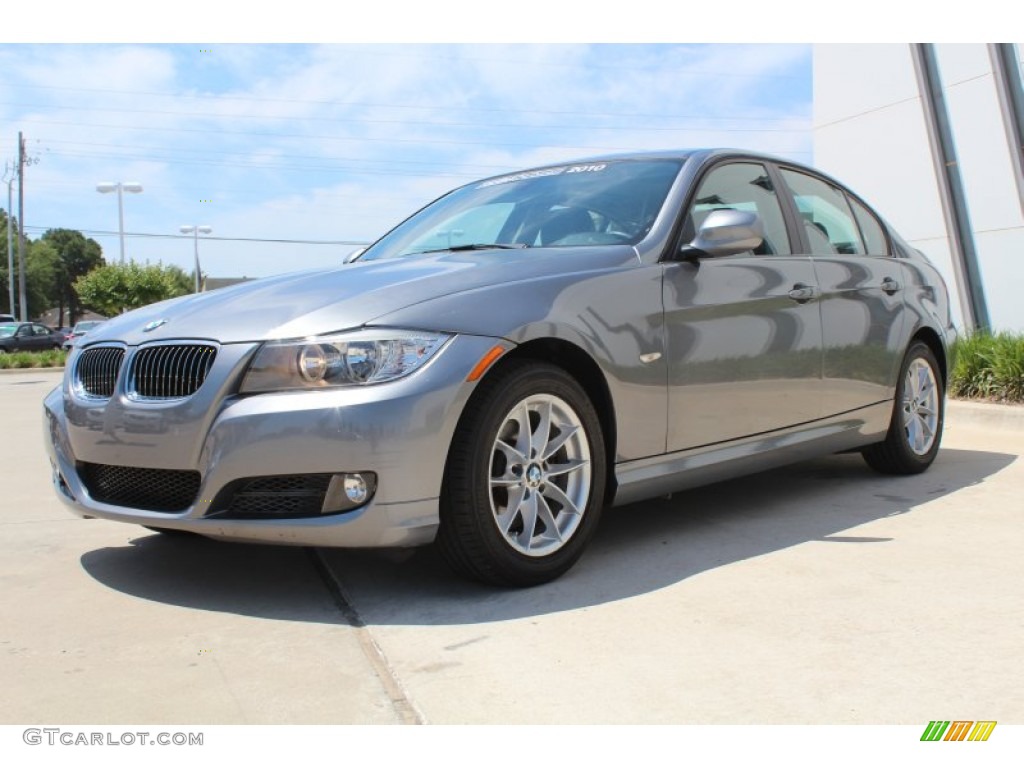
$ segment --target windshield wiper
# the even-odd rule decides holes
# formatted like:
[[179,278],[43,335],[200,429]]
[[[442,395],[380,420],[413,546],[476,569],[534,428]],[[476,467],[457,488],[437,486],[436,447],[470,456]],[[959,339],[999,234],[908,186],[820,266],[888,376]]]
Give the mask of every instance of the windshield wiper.
[[520,243],[509,244],[491,243],[470,243],[454,245],[448,247],[432,249],[419,252],[418,253],[452,252],[478,250],[503,249],[521,249],[528,248],[528,245]]

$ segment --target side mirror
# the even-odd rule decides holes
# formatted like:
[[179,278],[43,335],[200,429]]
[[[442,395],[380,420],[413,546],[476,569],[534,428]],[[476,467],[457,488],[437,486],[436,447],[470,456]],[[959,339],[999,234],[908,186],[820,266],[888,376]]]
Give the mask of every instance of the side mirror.
[[360,247],[355,250],[346,256],[342,263],[347,264],[352,262],[356,260],[366,249],[365,247]]
[[685,258],[714,257],[732,255],[755,249],[762,244],[764,237],[764,224],[756,213],[732,209],[717,209],[709,213],[693,241],[681,248],[680,255]]

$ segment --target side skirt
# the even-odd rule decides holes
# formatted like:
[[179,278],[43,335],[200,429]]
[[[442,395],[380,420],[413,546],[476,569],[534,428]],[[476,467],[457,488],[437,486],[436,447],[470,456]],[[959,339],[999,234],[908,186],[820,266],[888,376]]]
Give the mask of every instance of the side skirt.
[[747,438],[617,464],[615,468],[617,484],[613,507],[784,465],[826,454],[858,449],[884,439],[891,419],[893,404],[890,400],[829,418]]

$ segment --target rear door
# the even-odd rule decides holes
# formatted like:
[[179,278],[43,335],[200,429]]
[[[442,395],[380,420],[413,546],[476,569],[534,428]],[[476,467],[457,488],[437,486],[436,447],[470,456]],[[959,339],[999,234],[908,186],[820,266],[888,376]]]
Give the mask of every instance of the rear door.
[[898,260],[891,255],[889,240],[876,217],[863,203],[835,184],[802,171],[783,167],[780,173],[793,194],[803,230],[803,251],[812,255],[818,285],[821,291],[820,305],[824,346],[824,377],[823,404],[825,415],[844,413],[889,399],[892,395],[892,382],[903,353],[904,299],[903,287],[904,279]]

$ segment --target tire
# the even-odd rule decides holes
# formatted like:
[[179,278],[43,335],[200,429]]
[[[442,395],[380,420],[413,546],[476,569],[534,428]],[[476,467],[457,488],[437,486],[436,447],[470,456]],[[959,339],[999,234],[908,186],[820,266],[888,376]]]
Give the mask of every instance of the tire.
[[938,363],[933,352],[926,344],[915,340],[909,348],[901,366],[890,425],[884,441],[867,447],[861,453],[870,467],[884,474],[916,474],[928,469],[939,451],[944,420],[945,395]]
[[[455,572],[470,579],[497,586],[524,587],[545,583],[562,575],[579,559],[596,528],[604,501],[606,458],[600,420],[590,400],[575,379],[558,367],[538,361],[511,361],[495,371],[482,382],[468,404],[452,441],[442,489],[438,549]],[[529,422],[528,433],[520,426]]]

